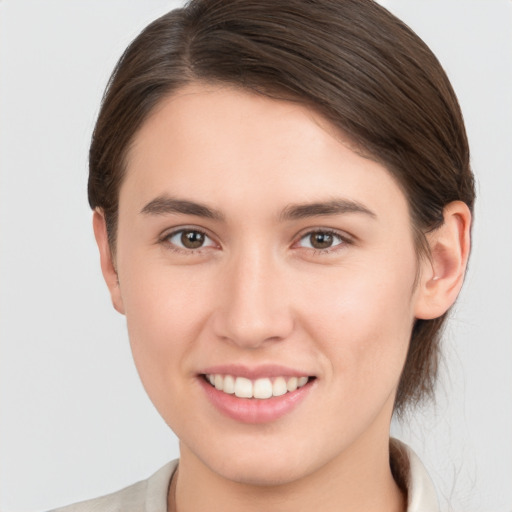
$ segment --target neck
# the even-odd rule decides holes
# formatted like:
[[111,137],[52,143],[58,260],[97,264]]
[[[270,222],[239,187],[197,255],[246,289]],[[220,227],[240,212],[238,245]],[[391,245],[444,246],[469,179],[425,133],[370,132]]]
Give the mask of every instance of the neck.
[[309,512],[313,510],[320,510],[324,512],[355,511],[368,512],[404,512],[406,508],[406,499],[393,479],[389,462],[389,443],[387,437],[376,451],[374,445],[371,450],[366,450],[363,443],[357,443],[348,450],[319,469],[292,482],[276,485],[252,485],[226,479],[208,467],[183,445],[181,449],[181,455],[179,471],[174,480],[169,498],[170,512],[174,509],[178,512],[216,511],[233,512],[243,510],[248,512],[264,510],[270,512]]

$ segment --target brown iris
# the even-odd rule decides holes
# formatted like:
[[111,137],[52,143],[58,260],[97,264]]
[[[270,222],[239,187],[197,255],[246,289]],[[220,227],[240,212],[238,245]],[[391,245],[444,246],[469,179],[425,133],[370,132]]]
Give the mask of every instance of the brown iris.
[[331,233],[321,232],[312,233],[309,237],[310,239],[311,246],[316,249],[325,249],[331,247],[333,243],[334,238]]
[[205,234],[198,231],[188,230],[190,231],[183,231],[181,235],[180,240],[184,247],[188,249],[196,249],[201,247],[204,243],[205,239]]

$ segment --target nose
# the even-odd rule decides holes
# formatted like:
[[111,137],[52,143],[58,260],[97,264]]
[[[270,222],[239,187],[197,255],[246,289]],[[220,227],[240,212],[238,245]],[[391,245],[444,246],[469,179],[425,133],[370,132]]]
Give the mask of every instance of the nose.
[[219,294],[218,301],[213,322],[215,333],[218,337],[244,348],[255,349],[267,343],[283,340],[289,336],[294,326],[291,304],[290,289],[286,282],[286,277],[282,267],[268,254],[264,254],[260,249],[246,252],[227,265],[222,277],[222,289]]

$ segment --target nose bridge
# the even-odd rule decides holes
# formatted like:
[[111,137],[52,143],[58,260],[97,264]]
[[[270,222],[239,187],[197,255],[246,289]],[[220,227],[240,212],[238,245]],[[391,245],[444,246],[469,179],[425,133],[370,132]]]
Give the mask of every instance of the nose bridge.
[[226,278],[217,320],[217,334],[241,346],[252,348],[256,348],[267,341],[284,339],[293,328],[293,321],[291,313],[289,297],[284,282],[283,270],[278,260],[269,249],[252,244],[232,257],[226,272]]

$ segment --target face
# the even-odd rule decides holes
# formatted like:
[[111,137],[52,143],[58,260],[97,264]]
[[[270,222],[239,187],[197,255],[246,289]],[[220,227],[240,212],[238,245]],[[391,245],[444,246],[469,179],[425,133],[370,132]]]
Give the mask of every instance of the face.
[[110,286],[117,309],[126,315],[133,355],[144,386],[161,415],[181,440],[182,458],[192,458],[221,477],[248,483],[287,483],[371,451],[388,439],[394,397],[405,358],[419,296],[414,286],[418,268],[406,198],[384,167],[355,153],[326,121],[303,105],[271,99],[227,87],[193,85],[183,89],[162,103],[139,131],[128,156],[126,177],[120,189],[119,218],[115,265],[120,285]]

